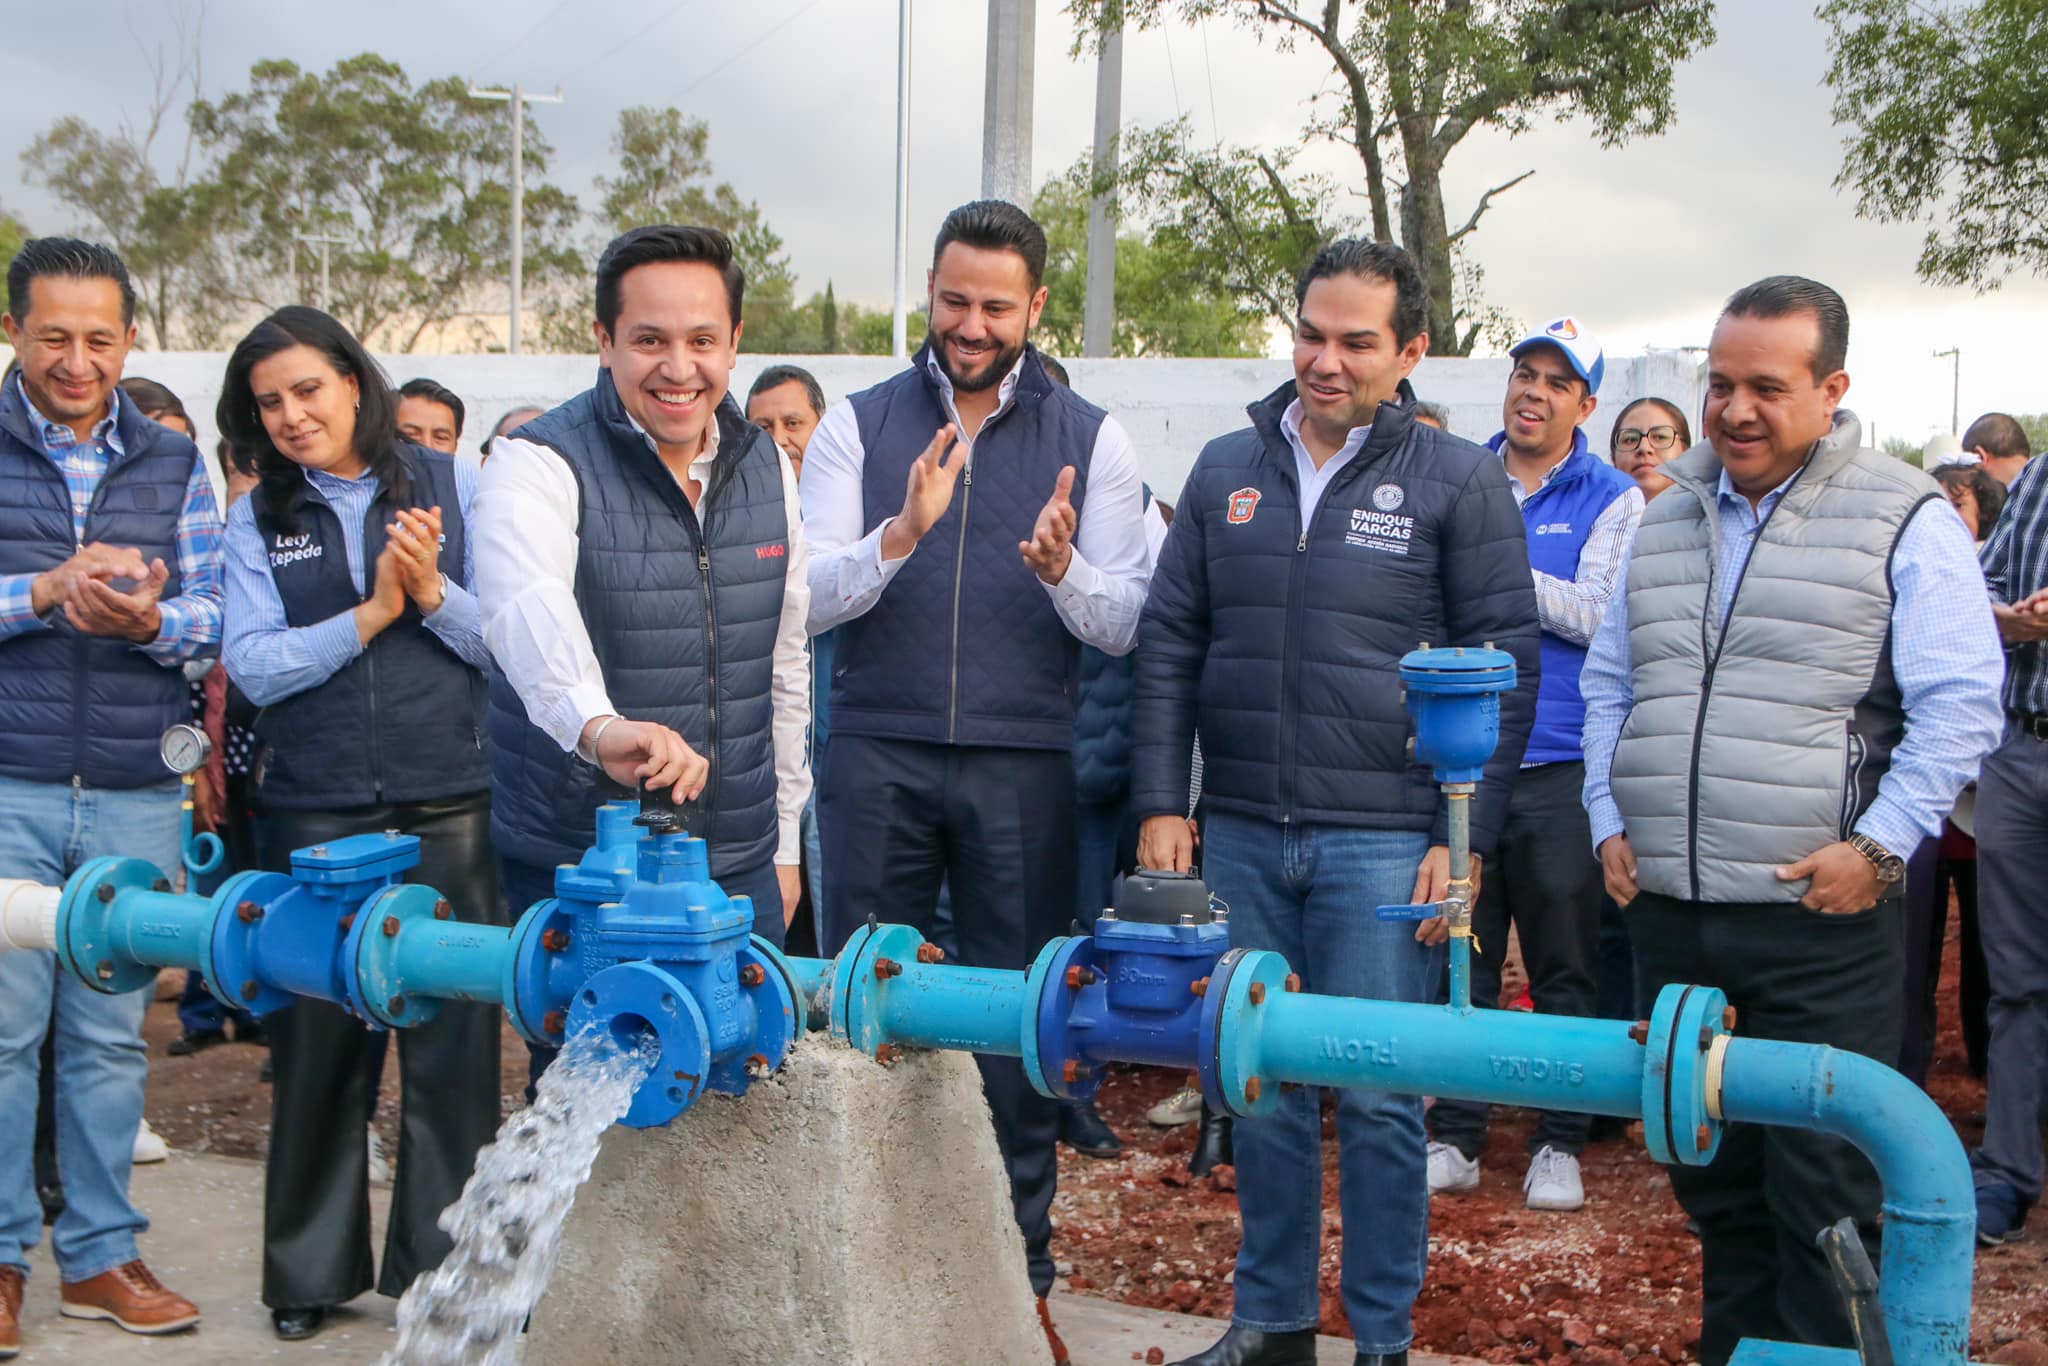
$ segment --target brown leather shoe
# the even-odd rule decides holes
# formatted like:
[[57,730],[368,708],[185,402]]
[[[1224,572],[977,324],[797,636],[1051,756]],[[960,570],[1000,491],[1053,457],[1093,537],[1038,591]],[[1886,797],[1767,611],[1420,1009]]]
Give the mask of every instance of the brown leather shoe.
[[129,1332],[147,1335],[161,1335],[194,1327],[200,1320],[199,1307],[165,1287],[139,1258],[85,1281],[62,1284],[60,1311],[66,1317],[110,1320]]
[[16,1357],[20,1349],[20,1315],[24,1292],[25,1277],[20,1269],[10,1266],[0,1266],[0,1360]]
[[1056,1329],[1050,1315],[1047,1299],[1041,1295],[1036,1302],[1038,1315],[1050,1349],[1054,1366],[1070,1366],[1071,1359],[1068,1349]]

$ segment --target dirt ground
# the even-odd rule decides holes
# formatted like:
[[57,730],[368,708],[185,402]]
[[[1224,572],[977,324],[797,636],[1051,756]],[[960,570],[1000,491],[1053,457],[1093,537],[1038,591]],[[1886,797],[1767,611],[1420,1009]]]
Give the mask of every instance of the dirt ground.
[[[1433,1202],[1430,1271],[1416,1311],[1417,1348],[1499,1362],[1642,1366],[1694,1360],[1700,1314],[1698,1253],[1662,1173],[1636,1141],[1594,1145],[1583,1160],[1588,1207],[1570,1215],[1526,1211],[1519,1190],[1532,1119],[1525,1111],[1498,1111],[1478,1192]],[[1227,1168],[1196,1182],[1184,1174],[1193,1128],[1161,1131],[1144,1122],[1143,1110],[1178,1086],[1179,1077],[1153,1070],[1116,1070],[1103,1088],[1102,1111],[1129,1145],[1122,1160],[1096,1162],[1062,1150],[1055,1251],[1075,1290],[1143,1306],[1227,1318],[1237,1234],[1233,1173]],[[176,1148],[261,1157],[269,1134],[269,1089],[256,1081],[262,1050],[231,1044],[175,1060],[162,1052],[178,1028],[169,1000],[152,1007],[145,1030],[152,1056],[148,1101],[149,1120]],[[2048,1339],[2048,1236],[1978,1255],[1972,1350],[1983,1357],[2017,1338]],[[1954,1005],[1957,947],[1953,929],[1944,967],[1944,1014],[1931,1090],[1969,1145],[1981,1134],[1984,1087],[1967,1072]],[[1335,1140],[1327,1121],[1322,1330],[1347,1332],[1338,1288]],[[501,1054],[506,1113],[519,1105],[526,1075],[525,1046],[507,1029]],[[388,1152],[395,1146],[399,1085],[395,1053],[387,1070],[378,1121]]]

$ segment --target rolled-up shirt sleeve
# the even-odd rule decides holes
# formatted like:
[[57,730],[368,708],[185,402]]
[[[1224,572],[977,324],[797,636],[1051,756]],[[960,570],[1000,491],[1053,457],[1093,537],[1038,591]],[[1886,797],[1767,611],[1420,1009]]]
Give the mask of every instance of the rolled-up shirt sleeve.
[[800,485],[804,541],[808,552],[809,634],[815,636],[870,610],[908,558],[882,559],[881,540],[894,517],[886,518],[870,531],[863,532],[864,510],[863,482],[865,454],[852,404],[844,399],[827,411],[807,446]]
[[1134,645],[1152,570],[1144,519],[1143,484],[1129,437],[1114,418],[1105,418],[1097,433],[1068,569],[1058,584],[1047,586],[1056,610],[1070,634],[1110,655],[1126,655]]
[[2001,743],[2004,721],[2001,693],[2006,665],[1985,582],[1968,532],[1955,510],[1945,500],[1929,499],[1899,535],[1892,563],[1893,590],[1891,665],[1905,713],[1905,731],[1872,802],[1858,820],[1855,830],[1904,858],[1924,838],[1936,834],[1962,788],[1976,778],[1981,760]]
[[472,534],[484,643],[524,704],[530,720],[564,751],[573,753],[589,720],[615,713],[575,595],[580,493],[574,473],[558,454],[535,442],[499,437],[480,476]]

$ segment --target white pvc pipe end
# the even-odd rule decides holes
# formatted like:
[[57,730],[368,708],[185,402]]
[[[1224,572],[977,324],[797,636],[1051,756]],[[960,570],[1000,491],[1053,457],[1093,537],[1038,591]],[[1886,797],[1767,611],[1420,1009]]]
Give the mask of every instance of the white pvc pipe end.
[[18,950],[54,950],[57,946],[57,919],[63,889],[21,879],[0,879],[0,953]]

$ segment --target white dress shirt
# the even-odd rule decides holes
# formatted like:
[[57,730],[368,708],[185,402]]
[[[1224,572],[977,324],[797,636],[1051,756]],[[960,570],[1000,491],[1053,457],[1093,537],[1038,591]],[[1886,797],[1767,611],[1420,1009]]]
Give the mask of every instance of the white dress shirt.
[[[537,443],[500,436],[482,470],[472,536],[485,643],[526,707],[529,719],[566,752],[574,753],[586,725],[595,718],[616,714],[575,595],[580,495],[576,474],[559,454]],[[777,785],[778,840],[774,863],[792,867],[801,861],[800,817],[813,788],[806,747],[811,715],[810,663],[805,626],[810,600],[805,542],[793,467],[778,446],[788,526],[786,580],[772,664],[772,744]],[[700,519],[709,511],[719,431],[713,422],[703,452],[690,464],[690,477],[701,485]],[[703,753],[709,737],[685,735],[684,740]]]
[[[1133,646],[1151,575],[1143,522],[1143,486],[1129,437],[1113,417],[1105,417],[1098,430],[1067,571],[1058,584],[1045,587],[1062,622],[1074,637],[1111,655],[1127,654]],[[893,514],[863,535],[864,505],[862,486],[865,455],[851,402],[843,399],[826,413],[807,448],[802,477],[805,534],[810,544],[810,634],[819,634],[870,610],[907,559],[883,560],[880,545]],[[935,361],[927,362],[946,411],[961,436],[946,458],[973,460],[973,449],[954,403],[952,384]],[[998,407],[984,423],[993,422],[1011,407],[1022,358],[1000,383]]]
[[1301,400],[1296,397],[1283,413],[1280,425],[1294,455],[1299,494],[1301,533],[1304,540],[1316,512],[1334,477],[1359,454],[1371,433],[1371,424],[1350,429],[1342,447],[1318,468],[1300,433],[1304,409]]

